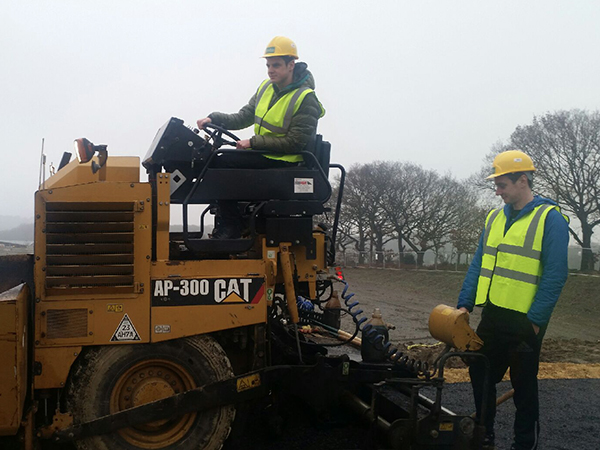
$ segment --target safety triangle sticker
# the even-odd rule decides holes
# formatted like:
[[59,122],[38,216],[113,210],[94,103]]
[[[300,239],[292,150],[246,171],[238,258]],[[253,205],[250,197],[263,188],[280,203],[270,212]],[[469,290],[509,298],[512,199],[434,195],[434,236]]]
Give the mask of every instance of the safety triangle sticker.
[[127,314],[125,314],[116,330],[115,331],[110,341],[112,342],[119,341],[139,341],[140,337],[132,322]]

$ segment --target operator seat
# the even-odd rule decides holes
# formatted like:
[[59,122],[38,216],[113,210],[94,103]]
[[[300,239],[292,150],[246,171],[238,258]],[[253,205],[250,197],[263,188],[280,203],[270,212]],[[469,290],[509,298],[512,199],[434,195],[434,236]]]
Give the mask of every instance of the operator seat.
[[[251,217],[250,226],[252,237],[256,237],[256,219],[264,220],[268,245],[275,246],[282,242],[291,242],[307,246],[307,257],[312,257],[316,252],[312,235],[312,217],[325,211],[325,205],[331,194],[331,186],[327,177],[329,165],[330,145],[318,134],[309,150],[302,152],[304,163],[295,167],[259,169],[229,168],[211,168],[211,161],[221,153],[230,152],[248,152],[248,150],[214,150],[210,144],[192,130],[184,126],[180,119],[171,118],[158,132],[143,163],[151,178],[164,169],[171,174],[171,203],[184,205],[184,227],[183,238],[188,249],[195,252],[240,253],[252,247],[253,239],[239,239],[227,240],[205,239],[188,231],[187,206],[198,204],[210,204],[224,200],[254,203],[259,205]],[[249,151],[258,158],[262,158],[261,152]]]

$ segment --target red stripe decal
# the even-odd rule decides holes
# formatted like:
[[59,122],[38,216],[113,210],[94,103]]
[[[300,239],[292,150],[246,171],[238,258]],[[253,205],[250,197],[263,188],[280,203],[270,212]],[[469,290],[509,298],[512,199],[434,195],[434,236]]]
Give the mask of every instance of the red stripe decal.
[[257,293],[251,302],[251,304],[255,304],[259,302],[263,296],[264,294],[265,287],[264,282],[259,289]]

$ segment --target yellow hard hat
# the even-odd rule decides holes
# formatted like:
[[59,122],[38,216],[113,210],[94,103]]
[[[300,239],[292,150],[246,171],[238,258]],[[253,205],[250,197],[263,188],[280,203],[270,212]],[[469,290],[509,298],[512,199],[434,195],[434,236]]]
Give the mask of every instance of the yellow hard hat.
[[297,47],[294,42],[290,39],[286,37],[280,36],[275,36],[269,43],[266,48],[265,53],[262,57],[266,58],[270,57],[281,56],[290,56],[294,58],[294,59],[298,59]]
[[536,170],[530,157],[520,150],[509,150],[501,153],[496,156],[493,163],[493,166],[495,173],[487,177],[486,179],[491,179],[511,173],[520,172],[532,172]]

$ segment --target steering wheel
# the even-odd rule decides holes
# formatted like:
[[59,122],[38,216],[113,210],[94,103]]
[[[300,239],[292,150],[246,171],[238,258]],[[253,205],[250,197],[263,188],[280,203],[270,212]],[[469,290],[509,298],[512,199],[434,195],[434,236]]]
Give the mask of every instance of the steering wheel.
[[[205,131],[208,136],[208,141],[212,140],[212,146],[215,150],[219,149],[223,145],[229,145],[235,147],[237,142],[241,139],[223,127],[216,125],[212,123],[208,123],[204,125],[203,131]],[[223,139],[223,135],[230,137],[234,141]]]

